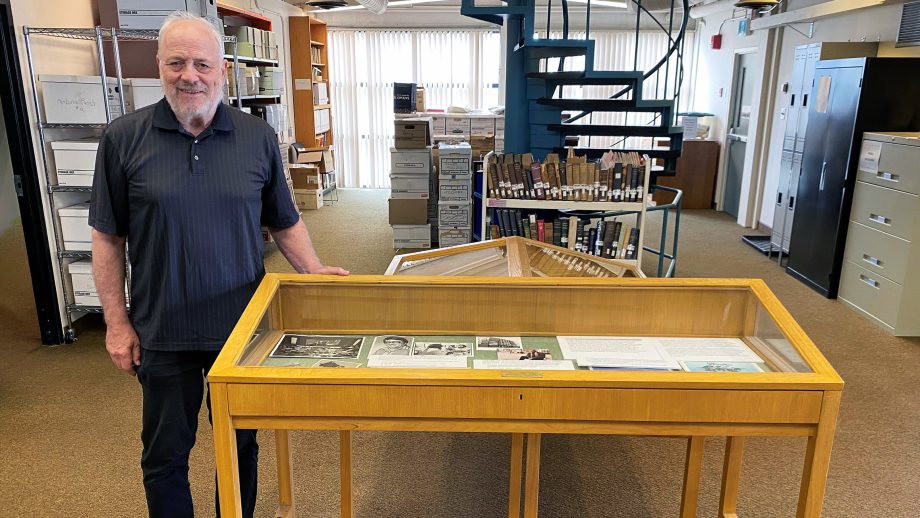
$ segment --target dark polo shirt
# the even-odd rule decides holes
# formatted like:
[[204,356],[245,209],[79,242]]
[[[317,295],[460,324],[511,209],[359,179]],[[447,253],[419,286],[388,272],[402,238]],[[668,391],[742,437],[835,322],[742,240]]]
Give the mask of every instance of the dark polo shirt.
[[220,104],[210,127],[196,138],[184,131],[164,98],[159,103],[115,119],[104,131],[98,150],[89,217],[90,226],[101,232],[127,237],[131,274],[131,320],[145,349],[172,351],[220,350],[264,274],[261,225],[276,229],[285,229],[300,221],[283,174],[283,166],[275,136],[264,120]]

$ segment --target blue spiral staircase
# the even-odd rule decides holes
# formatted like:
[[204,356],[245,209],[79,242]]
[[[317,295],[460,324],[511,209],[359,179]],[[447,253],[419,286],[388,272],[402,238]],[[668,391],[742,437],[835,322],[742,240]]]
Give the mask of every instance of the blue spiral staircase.
[[[668,27],[641,4],[643,0],[631,0],[636,8],[636,64],[638,56],[640,18],[645,14],[668,35],[669,47],[658,63],[648,70],[594,70],[595,41],[591,39],[573,39],[568,37],[568,1],[559,1],[559,13],[554,13],[552,0],[547,7],[546,39],[538,37],[535,25],[535,2],[531,0],[505,0],[501,6],[475,6],[475,0],[462,0],[461,14],[487,22],[505,26],[507,35],[505,87],[505,118],[506,122],[505,151],[509,153],[533,153],[535,159],[542,160],[549,152],[565,156],[568,151],[566,144],[577,137],[610,137],[607,147],[573,147],[576,155],[596,159],[610,149],[623,152],[634,151],[658,160],[660,167],[653,169],[653,176],[673,176],[682,144],[682,129],[676,126],[676,107],[683,78],[682,62],[685,30],[687,26],[689,10],[688,0],[670,0]],[[627,114],[652,113],[648,124],[618,125],[592,124],[590,115],[599,112],[610,112]],[[620,87],[611,97],[598,99],[563,98],[564,86],[599,86]],[[584,55],[584,70],[563,71],[564,59]],[[552,14],[562,14],[562,38],[550,39]],[[653,137],[642,140],[651,144],[642,148],[626,148],[629,137]],[[644,98],[646,81],[654,81],[655,98]],[[590,34],[591,5],[589,1],[586,12],[585,33]],[[558,70],[550,71],[548,60],[559,57]]]

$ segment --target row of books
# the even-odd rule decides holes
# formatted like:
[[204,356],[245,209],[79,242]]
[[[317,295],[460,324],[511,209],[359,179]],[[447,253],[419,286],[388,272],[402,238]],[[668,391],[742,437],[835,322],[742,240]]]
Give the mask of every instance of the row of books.
[[519,209],[494,209],[492,218],[494,222],[490,226],[490,234],[493,239],[512,236],[519,236],[599,257],[632,260],[637,259],[639,242],[639,229],[615,218],[610,220],[599,220],[594,226],[574,216],[562,217],[547,221],[533,213],[525,214]]
[[637,202],[643,200],[644,188],[644,167],[640,158],[631,153],[618,156],[615,162],[588,162],[582,157],[572,157],[566,162],[559,162],[558,155],[549,154],[544,163],[533,160],[531,153],[494,155],[487,165],[489,194],[490,198],[513,199],[619,202]]

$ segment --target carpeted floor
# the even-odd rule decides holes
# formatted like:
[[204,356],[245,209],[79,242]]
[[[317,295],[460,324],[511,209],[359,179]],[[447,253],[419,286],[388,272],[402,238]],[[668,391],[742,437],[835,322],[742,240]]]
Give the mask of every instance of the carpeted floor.
[[[0,332],[3,338],[0,368],[0,517],[138,517],[146,513],[139,469],[140,390],[135,380],[116,371],[104,351],[104,330],[97,318],[81,320],[77,344],[49,349],[39,345],[36,316],[20,227],[13,227],[0,238]],[[920,393],[917,389],[920,340],[893,338],[836,302],[821,298],[784,273],[782,269],[738,240],[743,230],[725,215],[709,211],[684,211],[677,275],[689,277],[763,277],[847,381],[829,477],[824,515],[831,518],[920,517]],[[480,434],[364,433],[355,434],[356,517],[384,518],[427,517],[497,517],[505,515],[509,436]],[[583,436],[545,436],[543,446],[540,517],[672,517],[678,514],[685,441],[679,439]],[[357,273],[381,273],[393,256],[386,218],[386,191],[340,191],[341,202],[304,214],[321,259]],[[801,439],[751,439],[747,444],[738,515],[745,518],[794,516],[805,441]],[[299,516],[338,517],[337,435],[330,432],[297,432],[294,437],[296,487]],[[199,516],[212,516],[213,466],[210,429],[202,413],[198,445],[193,452],[190,476]],[[699,516],[716,516],[723,441],[710,439],[707,443]],[[270,433],[262,433],[262,478],[257,516],[271,516],[275,506],[274,445]],[[269,271],[291,271],[276,250],[266,257]],[[647,239],[650,244],[656,231],[652,220]]]

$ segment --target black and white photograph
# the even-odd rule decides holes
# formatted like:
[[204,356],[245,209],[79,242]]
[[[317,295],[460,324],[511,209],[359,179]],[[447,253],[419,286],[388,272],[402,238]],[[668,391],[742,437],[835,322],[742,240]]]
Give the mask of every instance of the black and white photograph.
[[500,360],[552,360],[552,355],[548,349],[517,349],[505,348],[497,350],[497,358]]
[[450,342],[415,342],[412,352],[412,356],[472,356],[473,344]]
[[497,336],[476,337],[476,349],[485,350],[512,349],[522,350],[523,349],[521,337],[511,337],[505,336],[501,337]]
[[412,347],[414,343],[414,337],[395,335],[382,335],[375,338],[369,353],[370,356],[380,355],[397,356],[410,356],[412,351]]
[[270,354],[270,358],[358,358],[364,339],[360,336],[330,335],[318,335],[284,334]]
[[354,361],[339,360],[329,359],[325,359],[317,362],[311,367],[320,368],[359,368],[362,363]]

